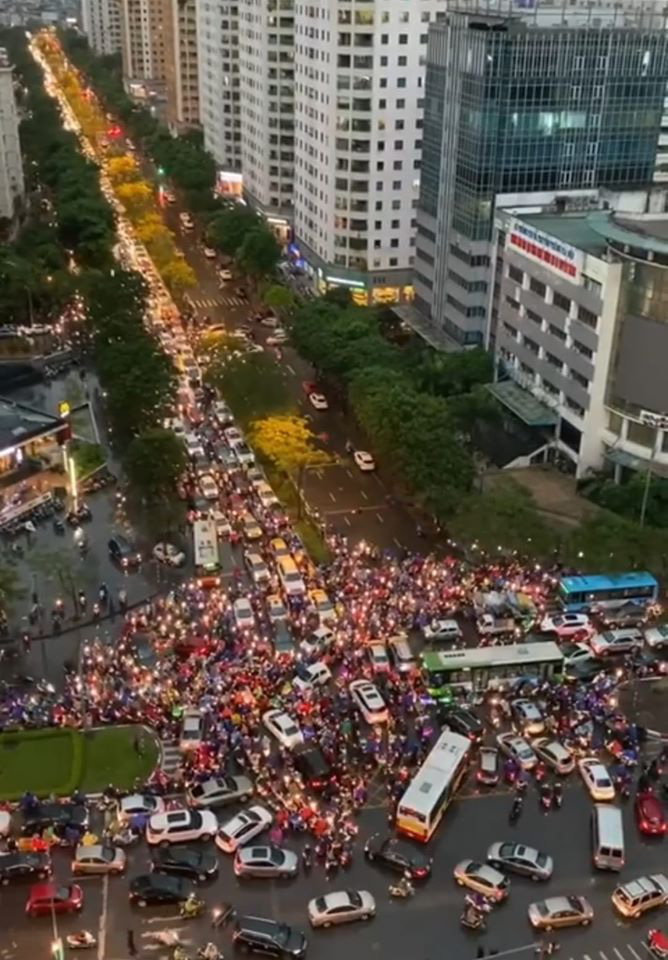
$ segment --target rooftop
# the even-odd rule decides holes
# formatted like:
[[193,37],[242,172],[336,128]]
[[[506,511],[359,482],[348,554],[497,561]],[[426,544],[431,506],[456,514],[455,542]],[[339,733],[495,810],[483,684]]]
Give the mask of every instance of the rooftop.
[[534,214],[525,216],[519,215],[519,219],[536,229],[578,249],[594,256],[603,256],[607,248],[605,237],[591,227],[589,212],[582,212],[570,213],[566,212],[559,214],[554,213]]
[[12,401],[5,398],[0,397],[0,451],[6,451],[22,444],[32,438],[40,436],[56,430],[63,426],[64,422],[61,418]]

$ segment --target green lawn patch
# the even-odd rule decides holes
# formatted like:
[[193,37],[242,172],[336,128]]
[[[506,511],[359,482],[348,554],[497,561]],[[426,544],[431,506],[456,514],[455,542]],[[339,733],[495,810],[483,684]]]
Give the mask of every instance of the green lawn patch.
[[[131,788],[137,777],[144,779],[152,772],[158,761],[158,746],[153,736],[148,734],[141,727],[125,726],[105,728],[84,733],[66,728],[57,728],[35,731],[21,731],[0,734],[0,800],[15,800],[28,790],[40,796],[54,795],[68,795],[78,788],[86,792],[99,792],[110,783],[120,788]],[[138,735],[141,739],[141,753],[137,752],[134,741]]]

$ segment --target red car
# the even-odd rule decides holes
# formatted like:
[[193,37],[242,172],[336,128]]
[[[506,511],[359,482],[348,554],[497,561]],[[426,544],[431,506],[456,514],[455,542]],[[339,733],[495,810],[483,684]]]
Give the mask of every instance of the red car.
[[73,884],[41,883],[32,885],[25,909],[27,914],[32,917],[50,915],[52,911],[56,913],[64,913],[80,911],[83,905],[83,891],[80,885]]
[[663,806],[656,794],[649,790],[638,794],[635,803],[635,810],[638,827],[641,833],[651,836],[663,836],[666,832],[666,821]]

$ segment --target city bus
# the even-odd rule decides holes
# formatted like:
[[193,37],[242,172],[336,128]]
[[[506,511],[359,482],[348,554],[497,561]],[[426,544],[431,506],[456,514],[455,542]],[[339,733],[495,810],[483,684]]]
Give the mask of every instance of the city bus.
[[194,560],[196,573],[200,586],[207,587],[212,587],[218,584],[219,580],[220,562],[216,524],[211,520],[200,519],[195,521],[193,525]]
[[431,838],[458,788],[467,770],[469,752],[472,746],[469,738],[447,731],[441,735],[403,795],[398,805],[396,819],[396,830],[425,843]]
[[542,681],[563,673],[563,656],[557,644],[551,641],[537,641],[510,645],[446,651],[435,651],[422,654],[422,666],[429,695],[436,701],[447,703],[452,701],[456,688],[477,692],[507,687],[524,678]]
[[559,585],[559,598],[564,609],[568,612],[595,612],[599,610],[612,610],[631,605],[646,607],[656,602],[658,597],[658,582],[649,572],[634,572],[619,574],[584,576],[568,576],[561,579]]

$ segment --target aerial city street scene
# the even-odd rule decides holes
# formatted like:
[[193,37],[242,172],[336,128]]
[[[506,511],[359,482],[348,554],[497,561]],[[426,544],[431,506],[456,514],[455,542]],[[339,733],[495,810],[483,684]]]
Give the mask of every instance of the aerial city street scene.
[[668,14],[655,0],[1,0],[0,5],[0,960],[133,960],[224,960],[243,954],[318,960],[477,960],[494,957],[632,960],[668,959]]

